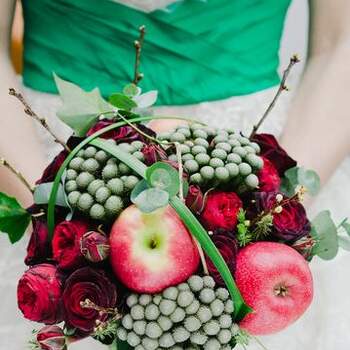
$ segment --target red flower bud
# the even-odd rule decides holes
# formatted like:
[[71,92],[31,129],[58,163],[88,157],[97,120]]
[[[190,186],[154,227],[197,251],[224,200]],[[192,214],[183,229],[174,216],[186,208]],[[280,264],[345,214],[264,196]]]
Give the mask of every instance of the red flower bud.
[[186,197],[186,202],[185,200],[186,205],[190,210],[196,214],[200,214],[203,208],[204,201],[204,197],[202,192],[199,186],[195,185],[190,185],[189,188],[188,193]]
[[88,260],[94,263],[100,262],[104,260],[109,256],[110,248],[109,241],[108,237],[104,234],[99,232],[93,231],[89,231],[82,236],[80,240],[80,250],[82,255]]
[[45,326],[37,333],[36,337],[37,343],[40,347],[40,349],[47,350],[66,350],[67,348],[66,343],[66,339],[63,331],[60,327],[56,326]]
[[145,145],[141,150],[144,156],[146,166],[147,165],[151,165],[156,162],[158,161],[165,160],[167,159],[167,155],[165,151],[158,145],[152,144],[148,144],[150,145]]

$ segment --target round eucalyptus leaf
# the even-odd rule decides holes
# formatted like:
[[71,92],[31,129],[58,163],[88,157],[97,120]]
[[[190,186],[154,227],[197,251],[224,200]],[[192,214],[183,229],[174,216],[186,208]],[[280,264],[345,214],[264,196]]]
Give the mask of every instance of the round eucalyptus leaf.
[[146,180],[140,180],[133,189],[130,195],[130,199],[132,203],[135,203],[135,199],[137,198],[139,194],[145,190],[147,190],[149,187]]
[[168,205],[169,199],[169,195],[167,192],[157,188],[150,188],[143,191],[135,198],[134,202],[139,209],[143,212],[146,213],[150,213],[156,210],[157,209],[164,207]]

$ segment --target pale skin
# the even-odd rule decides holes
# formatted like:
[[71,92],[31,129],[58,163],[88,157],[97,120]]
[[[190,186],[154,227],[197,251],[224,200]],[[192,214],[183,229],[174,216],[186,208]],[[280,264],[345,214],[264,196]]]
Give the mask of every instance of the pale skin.
[[[303,166],[316,170],[321,177],[322,183],[326,182],[343,159],[350,153],[350,115],[348,106],[350,78],[350,23],[348,19],[350,15],[350,2],[346,0],[310,0],[311,12],[310,47],[308,60],[301,84],[290,109],[286,127],[281,139],[281,143],[296,160]],[[1,78],[0,95],[0,100],[3,112],[1,119],[0,156],[4,156],[32,183],[39,177],[46,164],[42,147],[35,135],[32,121],[24,115],[22,107],[13,97],[8,96],[8,87],[16,87],[17,83],[9,56],[10,34],[15,2],[14,0],[1,0],[0,5],[0,74]],[[0,168],[0,190],[19,198],[24,205],[31,203],[31,193],[6,169]],[[169,128],[169,121],[156,122],[157,129],[163,130]]]

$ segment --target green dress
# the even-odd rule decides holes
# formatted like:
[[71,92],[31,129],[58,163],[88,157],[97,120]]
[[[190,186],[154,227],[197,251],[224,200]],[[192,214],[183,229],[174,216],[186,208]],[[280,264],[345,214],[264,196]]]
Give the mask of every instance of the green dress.
[[88,90],[98,86],[104,96],[118,91],[133,78],[134,53],[133,42],[137,37],[139,26],[144,24],[147,28],[147,34],[143,52],[141,70],[146,75],[140,86],[146,91],[156,88],[159,92],[158,105],[184,105],[224,99],[232,96],[248,94],[276,85],[279,81],[277,70],[279,62],[278,54],[284,21],[290,0],[186,0],[173,4],[168,9],[146,13],[109,0],[22,0],[23,4],[25,25],[23,81],[25,85],[38,91],[56,93],[53,77],[53,71],[63,78],[73,82]]

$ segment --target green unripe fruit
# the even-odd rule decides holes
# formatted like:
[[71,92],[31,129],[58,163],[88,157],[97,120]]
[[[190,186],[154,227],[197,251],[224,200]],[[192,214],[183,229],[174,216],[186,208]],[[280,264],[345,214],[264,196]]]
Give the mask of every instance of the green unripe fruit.
[[100,167],[99,164],[96,159],[92,158],[89,158],[82,163],[81,168],[84,172],[85,171],[92,173],[95,173],[99,168]]
[[202,124],[198,123],[194,123],[190,124],[191,131],[192,129],[193,131],[199,129],[203,129],[204,126]]
[[162,299],[162,296],[160,295],[157,295],[153,296],[153,302],[155,305],[159,305]]
[[124,175],[128,175],[131,171],[131,169],[125,164],[124,163],[120,163],[118,167],[121,174]]
[[203,180],[203,179],[200,173],[196,173],[190,176],[190,181],[191,183],[199,185],[202,184]]
[[108,159],[109,157],[105,151],[101,150],[99,150],[95,155],[95,159],[101,164],[105,163]]
[[250,165],[246,163],[242,163],[238,165],[240,174],[243,176],[246,176],[252,173],[252,169]]
[[223,314],[219,317],[219,321],[220,327],[226,329],[226,328],[230,328],[232,325],[232,317],[230,315],[226,314]]
[[227,162],[230,163],[240,164],[242,161],[242,157],[235,153],[231,153],[229,154],[228,154],[227,158]]
[[221,300],[217,299],[216,299],[210,304],[210,308],[214,317],[218,317],[219,316],[223,313],[224,309],[224,304]]
[[219,288],[217,289],[216,289],[215,293],[217,297],[218,298],[223,301],[226,301],[229,297],[229,293],[227,289],[225,288]]
[[84,154],[86,158],[93,158],[97,152],[97,149],[95,147],[91,146],[90,146],[86,148]]
[[186,318],[184,322],[184,326],[188,331],[192,333],[200,329],[201,327],[201,323],[199,319],[197,317],[193,316],[190,316]]
[[225,142],[227,141],[227,137],[224,135],[217,135],[213,140],[215,144],[222,143],[220,142]]
[[141,151],[137,151],[133,153],[133,156],[137,159],[143,162],[144,160],[144,155]]
[[256,153],[260,153],[261,150],[259,145],[257,143],[253,142],[251,142],[250,145],[252,147],[255,149]]
[[213,316],[211,311],[209,307],[205,306],[201,306],[198,311],[197,313],[197,317],[199,318],[202,323],[205,323],[209,321]]
[[80,170],[82,163],[83,165],[84,159],[80,157],[76,157],[72,159],[69,164],[69,168],[72,169],[77,170],[75,171],[80,171],[81,169]]
[[232,147],[230,145],[228,142],[222,142],[217,144],[216,144],[215,148],[217,149],[221,149],[227,152],[228,153],[230,152]]
[[159,345],[158,341],[154,339],[151,339],[147,337],[146,337],[142,339],[142,343],[143,347],[147,350],[154,350],[158,349]]
[[172,347],[175,343],[175,341],[171,333],[166,333],[162,335],[159,340],[159,345],[164,348],[168,348]]
[[247,155],[247,151],[242,147],[240,146],[235,147],[233,149],[233,153],[235,153],[242,157],[245,157]]
[[221,136],[226,136],[224,137],[228,138],[229,134],[225,129],[218,129],[217,134]]
[[67,193],[72,192],[77,190],[78,188],[77,184],[75,180],[70,180],[65,183],[65,189]]
[[219,167],[215,169],[215,175],[216,179],[220,181],[221,182],[227,182],[229,180],[230,176],[228,169],[227,169],[224,167]]
[[118,164],[118,160],[115,158],[111,158],[107,160],[107,165],[116,165]]
[[104,181],[99,179],[95,179],[97,180],[93,180],[89,185],[87,189],[88,192],[93,196],[95,195],[96,191],[100,188],[104,186]]
[[200,301],[201,301],[206,304],[210,304],[215,298],[215,293],[212,289],[206,288],[205,288],[200,292],[199,297]]
[[213,288],[215,287],[215,280],[212,278],[214,277],[208,276],[207,275],[203,277],[204,287]]
[[72,191],[74,192],[69,193],[67,197],[68,201],[69,204],[73,207],[75,207],[77,204],[80,196],[80,192],[76,191]]
[[140,305],[145,306],[151,303],[152,299],[152,296],[148,294],[143,294],[139,296],[139,303]]
[[170,316],[171,321],[175,322],[173,323],[178,323],[184,320],[186,316],[186,314],[184,310],[182,308],[178,307],[177,307],[173,313]]
[[194,160],[187,160],[184,164],[185,169],[191,174],[197,172],[199,170],[199,166],[197,162]]
[[208,148],[209,146],[209,144],[207,140],[202,138],[197,138],[194,140],[194,144],[200,146],[204,146],[202,147]]
[[223,160],[222,160],[218,158],[212,158],[209,163],[209,166],[214,167],[212,168],[223,167],[224,165],[224,164]]
[[214,178],[215,172],[214,168],[210,166],[205,166],[200,169],[200,173],[203,179],[207,181],[208,180],[212,180]]
[[200,305],[199,301],[196,299],[194,299],[192,303],[188,306],[187,306],[185,310],[187,315],[191,315],[196,314],[199,309]]
[[147,323],[143,320],[138,320],[140,321],[135,321],[133,324],[133,330],[136,334],[141,335],[141,336],[145,334],[146,324]]
[[125,328],[121,327],[118,327],[117,332],[117,337],[122,341],[126,341],[127,339],[127,334],[128,334]]
[[68,169],[66,173],[66,180],[75,180],[78,175],[77,171],[76,171],[73,169]]
[[172,154],[167,158],[171,161],[176,162],[178,161],[178,158],[176,154]]
[[124,181],[125,190],[130,191],[136,186],[136,184],[140,181],[139,178],[133,175],[131,175],[127,177],[126,181]]
[[170,134],[171,136],[170,132],[161,132],[163,133],[159,133],[157,136],[159,140],[169,140],[170,138]]
[[[194,156],[190,153],[186,153],[188,154],[184,154],[182,157],[182,161],[184,162],[189,160],[193,160],[194,158]],[[175,154],[176,160],[174,161],[177,161],[177,158]]]
[[118,166],[113,164],[108,164],[103,168],[102,173],[102,177],[106,180],[113,179],[111,178],[116,178],[118,175]]
[[111,191],[112,194],[119,195],[119,196],[123,194],[124,190],[124,184],[122,180],[118,178],[114,178],[114,179],[109,180],[107,184],[107,188]]
[[88,193],[84,193],[79,197],[78,204],[77,202],[78,208],[82,211],[89,211],[92,206],[94,202],[94,201],[93,197],[89,194]]
[[189,140],[186,140],[184,143],[184,144],[189,146],[191,148],[195,145],[193,141]]
[[123,207],[123,203],[122,199],[118,196],[112,195],[106,201],[104,205],[106,212],[109,216],[116,215],[122,211]]
[[180,326],[176,328],[175,329],[173,333],[173,337],[176,343],[181,343],[185,342],[188,338],[189,340],[190,334],[184,327]]
[[76,157],[79,157],[84,158],[85,157],[85,153],[84,149],[80,150],[76,155]]
[[87,172],[83,172],[79,174],[76,180],[76,182],[79,188],[84,188],[88,187],[89,184],[94,180],[94,176],[91,174]]
[[194,275],[188,279],[188,283],[190,287],[190,289],[194,292],[198,292],[203,289],[204,285],[203,279],[200,276]]
[[164,299],[160,302],[159,307],[160,311],[163,315],[168,316],[172,314],[175,310],[176,309],[176,305],[175,301],[171,300]]
[[133,320],[129,314],[128,314],[123,317],[121,322],[123,327],[128,330],[131,330],[133,326]]
[[238,325],[237,324],[233,324],[230,329],[232,336],[236,336],[240,331],[240,329]]
[[193,333],[190,338],[191,343],[193,344],[200,345],[204,345],[206,342],[208,338],[204,332],[200,331]]
[[213,336],[219,333],[220,329],[220,327],[219,323],[215,320],[211,320],[203,326],[203,329],[205,333],[209,336]]
[[252,167],[260,170],[263,167],[264,163],[262,158],[254,154],[248,154],[245,159]]
[[201,138],[206,139],[208,136],[205,130],[201,129],[197,129],[193,131],[193,138]]
[[189,291],[190,289],[189,285],[187,284],[189,283],[184,282],[182,283],[181,283],[178,285],[177,286],[178,290],[181,291]]
[[171,329],[173,325],[173,323],[170,318],[162,315],[158,317],[158,323],[161,328],[163,331],[167,331]]
[[[138,305],[134,305],[130,310],[130,314],[133,320],[143,320],[144,318],[144,309],[141,305],[137,304]],[[125,325],[124,327],[126,328]]]
[[178,289],[175,287],[169,287],[165,289],[162,294],[164,298],[171,300],[176,300],[178,295]]
[[178,128],[176,132],[179,133],[183,134],[186,138],[190,138],[191,136],[191,130],[190,132],[189,128],[188,128],[180,127],[182,128]]
[[229,163],[225,165],[225,167],[228,171],[231,178],[236,177],[239,173],[239,166],[238,168],[237,164],[233,163]]
[[144,145],[143,142],[142,142],[138,140],[131,142],[131,145],[137,150],[138,150],[142,149]]
[[225,306],[224,311],[228,314],[232,314],[234,311],[234,305],[232,300],[230,299],[228,299],[224,304]]
[[231,332],[230,331],[226,329],[221,329],[217,337],[218,341],[222,344],[226,344],[230,342],[232,338]]
[[129,332],[127,336],[127,342],[130,346],[134,347],[138,345],[139,343],[140,345],[141,340],[139,336],[134,332]]
[[229,144],[232,148],[241,146],[240,142],[236,139],[229,139],[228,142]]
[[160,315],[160,312],[158,306],[152,303],[152,304],[147,305],[145,311],[145,318],[148,320],[157,320]]
[[109,197],[111,195],[111,191],[106,187],[101,187],[96,191],[95,195],[96,201],[101,204],[105,203],[105,202]]
[[247,176],[244,181],[247,186],[253,189],[258,187],[259,183],[259,181],[258,177],[254,174],[251,174]]
[[256,152],[254,148],[248,145],[249,146],[246,146],[242,147],[246,150],[248,154],[255,154]]
[[178,142],[181,143],[185,141],[186,139],[185,135],[179,132],[177,132],[173,133],[170,137],[170,141],[174,142]]
[[221,160],[225,160],[227,158],[227,154],[225,150],[221,149],[214,149],[211,153],[211,155],[213,159],[217,158]]
[[190,153],[190,149],[191,150],[189,146],[184,144],[180,144],[179,147],[182,155],[185,154]]
[[250,144],[250,140],[247,138],[243,136],[240,136],[238,139],[238,140],[241,144],[241,145],[245,146]]
[[178,305],[181,307],[186,307],[190,305],[193,301],[194,300],[194,296],[192,292],[190,291],[181,291],[178,296],[177,301]]
[[97,204],[93,204],[90,210],[89,214],[92,219],[99,220],[103,219],[105,215],[105,210],[103,206],[99,204],[95,203]]
[[196,145],[192,147],[191,152],[194,156],[201,153],[206,153],[206,148],[204,146]]
[[160,337],[162,335],[163,331],[159,325],[155,322],[151,322],[146,325],[146,329],[145,333],[148,337],[152,339],[156,339]]
[[218,340],[214,338],[210,339],[204,344],[203,350],[221,350],[221,346]]
[[136,294],[133,294],[129,295],[126,301],[127,306],[130,308],[138,303],[138,296]]

